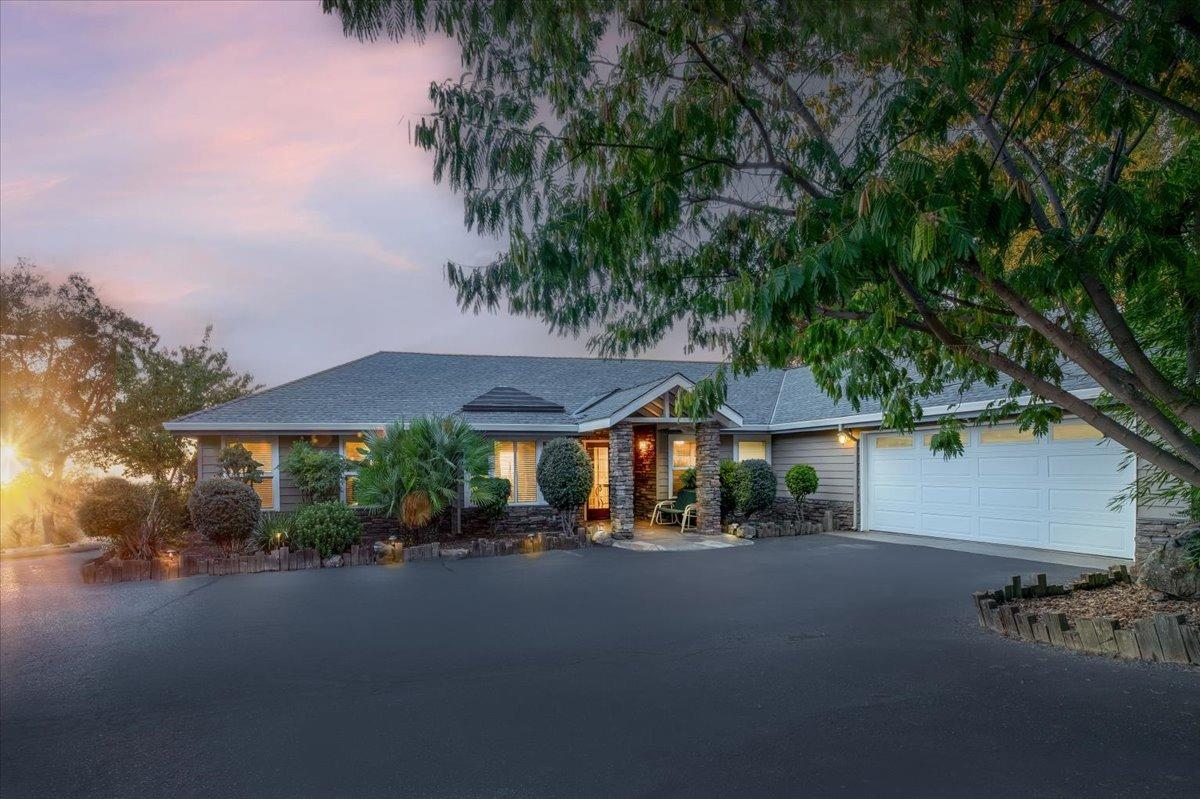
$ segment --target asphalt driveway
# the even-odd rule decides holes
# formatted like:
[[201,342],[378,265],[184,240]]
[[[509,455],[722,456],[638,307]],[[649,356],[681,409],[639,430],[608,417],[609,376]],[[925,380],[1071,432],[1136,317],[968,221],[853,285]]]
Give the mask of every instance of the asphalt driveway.
[[76,571],[84,555],[0,563],[0,791],[6,799],[27,796],[431,796],[1084,795],[1195,796],[1200,779],[1200,672],[1177,667],[1109,661],[1004,640],[977,628],[968,593],[1038,569],[1063,579],[1076,569],[942,550],[814,536],[704,552],[636,552],[602,549],[524,557],[84,587]]

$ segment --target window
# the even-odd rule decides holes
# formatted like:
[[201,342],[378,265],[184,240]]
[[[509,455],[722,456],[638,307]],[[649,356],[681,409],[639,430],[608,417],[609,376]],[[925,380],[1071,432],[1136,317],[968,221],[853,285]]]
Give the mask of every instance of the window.
[[1001,427],[981,430],[980,436],[980,445],[1015,444],[1034,443],[1036,439],[1032,430],[1021,431],[1016,427]]
[[509,499],[510,503],[535,503],[538,499],[536,480],[537,450],[537,443],[531,440],[505,441],[496,440],[494,446],[493,476],[507,478],[513,487]]
[[1054,425],[1051,432],[1052,440],[1061,441],[1101,440],[1104,434],[1085,422],[1068,422]]
[[740,440],[735,442],[735,460],[742,461],[755,459],[762,460],[769,460],[768,455],[768,448],[766,440]]
[[671,438],[669,448],[671,483],[671,495],[675,496],[682,487],[682,478],[683,472],[696,466],[696,443],[693,436],[680,436]]
[[874,437],[874,445],[876,449],[899,448],[910,448],[914,445],[914,440],[912,436],[904,435],[882,435]]
[[223,441],[223,447],[231,446],[239,444],[248,450],[254,460],[261,464],[261,470],[264,476],[263,481],[250,485],[259,496],[264,510],[276,509],[277,504],[275,498],[276,469],[277,465],[275,455],[278,440],[271,438],[227,437]]
[[[355,462],[362,461],[368,444],[360,439],[343,439],[342,446],[342,455],[348,460]],[[349,469],[346,473],[343,490],[345,504],[356,505],[357,501],[355,497],[354,488],[357,473],[357,469]]]

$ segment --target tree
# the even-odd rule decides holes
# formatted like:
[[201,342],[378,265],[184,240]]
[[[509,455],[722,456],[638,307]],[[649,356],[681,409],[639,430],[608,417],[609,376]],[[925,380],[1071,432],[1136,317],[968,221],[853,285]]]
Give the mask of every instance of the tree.
[[[3,409],[2,441],[17,448],[28,469],[37,473],[50,488],[60,484],[72,459],[84,459],[101,438],[101,427],[119,392],[120,364],[133,353],[151,351],[158,341],[151,329],[101,301],[89,281],[76,273],[55,287],[29,262],[21,259],[12,268],[0,270],[0,399]],[[60,542],[55,503],[47,501],[38,510],[47,541]]]
[[337,502],[340,498],[342,482],[346,471],[351,465],[349,461],[334,451],[317,449],[306,441],[298,440],[292,444],[288,454],[280,465],[291,477],[307,503]]
[[[1195,496],[1200,484],[1200,197],[1195,178],[1200,157],[1200,25],[1189,4],[1080,0],[1002,3],[846,2],[570,2],[553,7],[517,2],[426,3],[403,0],[323,0],[348,34],[364,39],[445,33],[459,43],[465,75],[430,87],[434,109],[414,130],[416,144],[434,153],[434,176],[463,195],[468,228],[509,237],[507,251],[482,268],[449,263],[448,276],[464,309],[508,307],[570,334],[599,329],[591,343],[602,355],[634,355],[680,324],[693,344],[727,351],[729,362],[694,392],[691,411],[699,416],[721,400],[727,375],[806,362],[823,390],[855,407],[868,398],[882,402],[885,426],[909,431],[921,419],[921,399],[940,392],[1007,383],[1007,395],[980,416],[986,423],[1014,415],[1020,427],[1042,433],[1065,412],[1075,414],[1152,466],[1163,487]],[[946,455],[960,454],[962,418],[947,418],[931,446]],[[1105,391],[1095,404],[1069,390],[1084,373]]]
[[558,438],[545,443],[536,468],[537,484],[546,503],[558,511],[564,534],[570,534],[581,509],[586,502],[593,486],[593,465],[581,444],[573,438]]
[[797,517],[803,519],[803,503],[806,496],[815,492],[819,485],[819,478],[817,472],[810,464],[796,464],[789,468],[785,476],[785,482],[796,503]]
[[221,476],[227,479],[243,483],[249,486],[263,482],[265,476],[261,468],[263,464],[255,459],[248,449],[239,442],[223,447],[218,457]]
[[237,372],[229,366],[227,352],[212,348],[210,326],[198,345],[165,350],[157,348],[123,353],[117,375],[117,393],[112,411],[99,425],[97,449],[92,459],[100,466],[119,465],[130,477],[146,477],[180,486],[195,476],[195,445],[192,440],[176,436],[162,428],[164,422],[211,406],[236,399],[258,389],[251,374]]

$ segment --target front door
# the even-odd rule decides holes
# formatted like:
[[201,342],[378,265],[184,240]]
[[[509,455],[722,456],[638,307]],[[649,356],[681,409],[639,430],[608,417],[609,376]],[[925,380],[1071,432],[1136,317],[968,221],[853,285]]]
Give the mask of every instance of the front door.
[[601,520],[610,518],[609,493],[609,446],[605,443],[587,443],[586,450],[592,463],[593,473],[593,486],[587,501],[586,516],[587,520]]

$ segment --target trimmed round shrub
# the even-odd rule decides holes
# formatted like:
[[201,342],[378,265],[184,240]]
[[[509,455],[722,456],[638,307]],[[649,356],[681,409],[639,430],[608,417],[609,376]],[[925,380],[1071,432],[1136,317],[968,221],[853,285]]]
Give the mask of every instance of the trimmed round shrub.
[[324,502],[305,506],[296,511],[290,522],[290,538],[292,546],[299,549],[311,548],[316,549],[322,558],[343,553],[361,540],[361,522],[355,510],[339,502]]
[[108,540],[110,548],[114,550],[118,557],[131,557],[141,535],[141,529],[147,517],[150,506],[151,494],[145,485],[133,483],[120,477],[107,477],[98,481],[90,488],[77,508],[76,517],[81,530],[89,536]]
[[771,466],[763,459],[752,459],[740,462],[740,473],[734,487],[734,495],[737,511],[742,514],[748,514],[772,506],[776,493],[777,479]]
[[197,484],[189,497],[188,506],[194,529],[213,543],[231,552],[238,550],[253,533],[258,525],[261,508],[261,501],[253,489],[247,484],[231,479],[217,478],[203,481]]
[[593,466],[583,447],[577,440],[569,438],[557,438],[546,443],[536,469],[537,483],[547,504],[559,511],[564,532],[570,533],[580,508],[585,504],[593,486]]
[[798,464],[791,467],[785,475],[785,483],[788,489],[798,504],[802,503],[805,497],[815,492],[819,485],[819,479],[816,471],[812,466],[805,464]]

